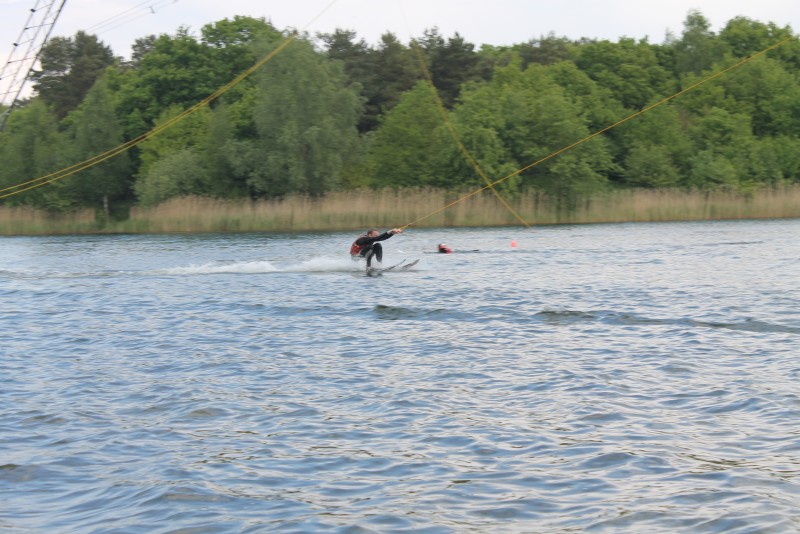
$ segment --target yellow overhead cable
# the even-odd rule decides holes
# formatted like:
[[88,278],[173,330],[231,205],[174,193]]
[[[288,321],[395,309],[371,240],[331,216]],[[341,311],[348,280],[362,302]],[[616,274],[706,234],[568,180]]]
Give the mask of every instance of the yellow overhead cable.
[[794,39],[793,35],[761,51],[751,55],[730,66],[707,77],[676,93],[638,111],[572,144],[562,148],[512,173],[449,203],[439,209],[434,211],[403,226],[404,229],[441,212],[491,187],[520,174],[525,171],[558,155],[583,143],[652,109],[694,89],[701,85],[743,65],[750,61],[767,53],[781,46]]
[[[297,32],[282,41],[275,49],[231,81],[201,101],[188,108],[181,113],[136,138],[103,153],[71,166],[41,177],[0,190],[0,193],[13,190],[0,196],[0,200],[56,181],[94,166],[121,153],[126,151],[165,130],[227,92],[265,64],[297,38]],[[301,30],[302,32],[339,0],[333,0]]]
[[445,107],[434,84],[432,76],[428,68],[420,47],[416,40],[412,40],[411,45],[417,55],[421,68],[433,95],[439,113],[446,127],[459,149],[473,168],[478,173],[500,202],[525,226],[530,228],[530,226],[508,203],[493,186],[493,185],[482,169],[477,161],[466,147],[449,118]]

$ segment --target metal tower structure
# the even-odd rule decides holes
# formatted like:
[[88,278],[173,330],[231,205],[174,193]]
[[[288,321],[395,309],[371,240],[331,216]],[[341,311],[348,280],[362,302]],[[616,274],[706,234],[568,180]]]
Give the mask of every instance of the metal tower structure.
[[4,108],[0,114],[0,132],[4,129],[8,117],[19,100],[29,76],[38,61],[41,51],[47,40],[67,0],[36,0],[34,7],[30,9],[30,14],[4,65],[0,71],[0,108]]

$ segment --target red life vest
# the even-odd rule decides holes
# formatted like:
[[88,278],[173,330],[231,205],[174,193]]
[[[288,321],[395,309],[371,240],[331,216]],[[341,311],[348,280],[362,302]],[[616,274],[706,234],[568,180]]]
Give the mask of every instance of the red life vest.
[[367,245],[359,245],[358,246],[357,241],[363,237],[367,237],[367,234],[365,234],[356,239],[351,246],[350,251],[351,256],[359,255],[360,251]]

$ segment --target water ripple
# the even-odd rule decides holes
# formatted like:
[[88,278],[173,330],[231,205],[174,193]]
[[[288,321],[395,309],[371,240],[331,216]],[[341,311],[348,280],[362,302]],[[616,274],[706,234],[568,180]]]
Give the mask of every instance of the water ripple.
[[[423,258],[418,271],[367,278],[340,252],[350,235],[129,236],[0,240],[0,293],[3,297],[0,411],[0,529],[10,532],[568,532],[739,533],[800,531],[800,450],[797,346],[800,294],[792,281],[800,250],[788,237],[800,231],[795,221],[741,223],[549,227],[520,237],[520,229],[416,230],[388,243],[387,254]],[[481,254],[421,255],[441,240]],[[318,257],[297,260],[296,250],[318,250]],[[514,236],[526,250],[503,248]]]

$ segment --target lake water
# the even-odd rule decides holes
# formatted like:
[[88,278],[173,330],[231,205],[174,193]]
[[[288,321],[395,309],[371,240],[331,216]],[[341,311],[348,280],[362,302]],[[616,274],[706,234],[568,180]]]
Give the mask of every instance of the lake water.
[[[800,220],[777,220],[477,229],[409,230],[384,242],[385,263],[421,257],[416,267],[368,278],[346,255],[354,233],[31,237],[0,238],[0,526],[3,533],[442,532],[800,533]],[[453,255],[432,253],[441,241],[457,250]]]

